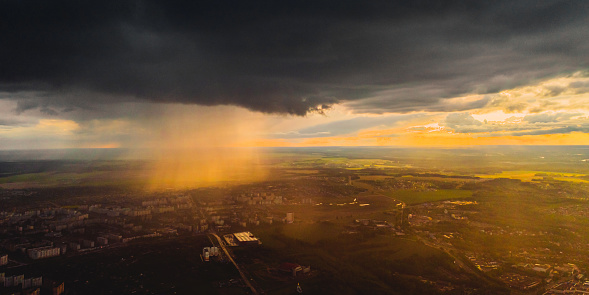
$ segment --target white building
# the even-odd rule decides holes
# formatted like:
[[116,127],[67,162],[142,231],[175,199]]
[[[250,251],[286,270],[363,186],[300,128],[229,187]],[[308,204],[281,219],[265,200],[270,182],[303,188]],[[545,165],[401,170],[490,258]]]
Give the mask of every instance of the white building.
[[53,257],[58,256],[61,254],[61,250],[62,249],[49,246],[48,247],[44,247],[29,249],[27,251],[28,256],[32,259],[37,259]]

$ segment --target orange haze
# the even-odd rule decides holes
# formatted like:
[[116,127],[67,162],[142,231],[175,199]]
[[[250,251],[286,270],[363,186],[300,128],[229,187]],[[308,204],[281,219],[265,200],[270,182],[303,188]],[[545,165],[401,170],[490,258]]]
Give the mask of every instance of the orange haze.
[[150,184],[152,189],[197,187],[205,185],[239,183],[264,180],[267,174],[260,157],[259,153],[256,149],[235,147],[241,142],[249,140],[256,129],[256,122],[248,119],[248,111],[232,107],[214,107],[175,106],[167,109],[164,116],[157,120],[150,119],[146,124],[151,124],[152,136],[149,145],[152,151],[153,166],[151,170]]

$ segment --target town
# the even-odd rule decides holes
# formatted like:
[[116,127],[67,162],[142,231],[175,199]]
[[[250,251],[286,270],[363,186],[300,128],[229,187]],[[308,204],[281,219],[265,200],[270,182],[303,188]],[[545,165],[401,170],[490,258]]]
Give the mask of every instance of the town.
[[[106,251],[150,240],[178,238],[184,236],[203,236],[214,235],[222,238],[201,249],[195,249],[203,262],[218,263],[231,257],[236,247],[260,247],[265,242],[255,237],[256,232],[265,233],[276,227],[311,225],[333,218],[334,213],[354,212],[347,223],[341,223],[340,236],[380,235],[403,239],[412,238],[432,248],[439,249],[451,257],[465,274],[501,282],[510,289],[535,293],[544,289],[546,295],[572,291],[584,292],[589,290],[589,284],[586,280],[586,258],[582,255],[562,255],[551,247],[540,247],[547,242],[558,248],[558,235],[544,230],[533,231],[511,226],[503,226],[481,221],[481,203],[470,198],[411,204],[379,195],[385,188],[377,185],[369,192],[354,186],[350,177],[325,177],[318,180],[315,175],[305,181],[318,181],[326,185],[337,185],[341,194],[328,199],[350,201],[327,203],[324,198],[316,198],[322,189],[314,186],[308,194],[299,187],[283,184],[246,186],[242,191],[235,188],[202,189],[184,192],[166,192],[152,193],[136,198],[110,198],[104,203],[67,204],[20,211],[0,211],[3,254],[0,261],[2,266],[3,294],[39,294],[45,288],[56,294],[65,293],[68,285],[63,278],[55,279],[51,273],[24,273],[21,269],[38,261],[60,256],[64,259]],[[495,248],[474,247],[468,242],[470,236],[477,236],[479,240],[535,239],[539,243],[533,247]],[[313,276],[314,270],[298,261],[276,261],[271,267],[288,281],[290,277]],[[381,216],[388,219],[372,219],[374,211],[370,201],[385,197],[393,203]],[[402,179],[404,186],[411,184],[411,189],[437,191],[427,181]],[[456,289],[456,283],[425,279],[440,291]],[[217,286],[240,286],[247,289],[244,282],[250,279],[237,277],[221,282]],[[300,211],[315,211],[330,207],[331,213],[313,220]],[[562,242],[566,247],[587,249],[587,244],[571,240]],[[10,191],[4,193],[5,198],[20,198],[21,193]],[[568,229],[567,234],[573,236],[580,234]],[[257,285],[250,288],[262,290],[264,286]],[[247,266],[242,265],[243,273],[248,273]],[[219,250],[228,247],[227,253]],[[564,209],[553,209],[562,213]]]
[[548,172],[535,173],[533,181],[527,176],[496,177],[493,172],[468,173],[458,170],[452,173],[420,168],[397,168],[398,163],[388,160],[336,159],[323,156],[315,161],[290,159],[271,168],[274,178],[263,181],[193,188],[148,190],[135,186],[27,186],[20,182],[5,182],[8,186],[0,190],[0,289],[2,294],[115,294],[119,293],[160,294],[185,294],[197,289],[206,293],[229,294],[287,294],[300,289],[307,293],[361,293],[370,281],[372,291],[447,294],[478,293],[507,294],[556,294],[589,292],[587,222],[586,204],[589,187],[581,181],[557,180]]

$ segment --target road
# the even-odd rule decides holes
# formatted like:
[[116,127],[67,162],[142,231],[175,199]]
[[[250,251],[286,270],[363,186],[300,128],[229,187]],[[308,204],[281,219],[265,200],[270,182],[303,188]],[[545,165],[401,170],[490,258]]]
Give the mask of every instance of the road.
[[216,238],[218,242],[220,247],[222,248],[226,255],[234,265],[240,274],[245,284],[249,287],[253,294],[259,294],[252,284],[250,282],[248,278],[229,253],[221,239],[217,234],[213,233],[210,235],[212,235]]

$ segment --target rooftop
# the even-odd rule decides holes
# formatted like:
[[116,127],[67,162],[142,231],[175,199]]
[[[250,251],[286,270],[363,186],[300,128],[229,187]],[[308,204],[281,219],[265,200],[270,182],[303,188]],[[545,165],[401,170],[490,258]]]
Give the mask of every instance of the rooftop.
[[233,234],[238,241],[241,242],[258,242],[259,240],[250,232],[238,232],[240,233],[235,233]]

